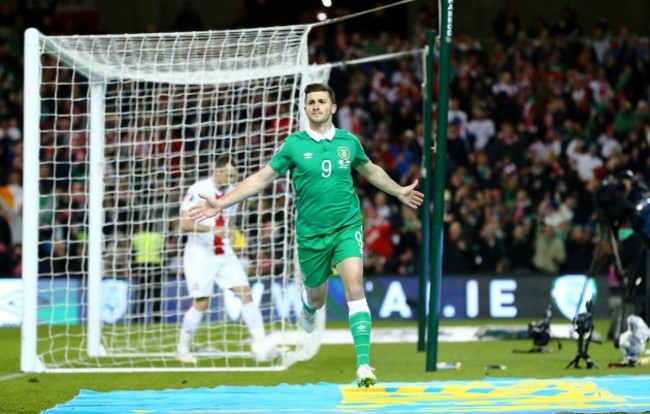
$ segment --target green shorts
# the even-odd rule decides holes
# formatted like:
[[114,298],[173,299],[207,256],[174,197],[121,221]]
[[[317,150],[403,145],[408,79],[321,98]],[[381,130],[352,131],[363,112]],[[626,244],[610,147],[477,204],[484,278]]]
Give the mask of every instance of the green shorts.
[[361,223],[356,224],[344,227],[328,234],[310,237],[299,238],[298,243],[298,256],[301,269],[304,276],[304,285],[312,288],[317,287],[325,283],[332,274],[332,266],[335,265],[348,258],[353,257],[363,258],[363,232]]

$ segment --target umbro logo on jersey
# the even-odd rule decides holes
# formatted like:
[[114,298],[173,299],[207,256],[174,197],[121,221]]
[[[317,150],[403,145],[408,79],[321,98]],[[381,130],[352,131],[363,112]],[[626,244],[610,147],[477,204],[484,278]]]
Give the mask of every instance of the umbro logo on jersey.
[[304,159],[312,159],[313,157],[313,153],[309,152],[302,154],[304,155]]

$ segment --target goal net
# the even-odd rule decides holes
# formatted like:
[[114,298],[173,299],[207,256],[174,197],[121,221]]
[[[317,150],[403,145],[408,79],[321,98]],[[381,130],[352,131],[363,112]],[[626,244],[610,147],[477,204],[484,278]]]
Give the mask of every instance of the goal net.
[[[306,336],[295,325],[301,306],[295,240],[292,190],[286,177],[276,181],[266,191],[241,203],[234,246],[249,275],[254,300],[259,303],[267,331],[280,346],[281,355],[271,362],[258,363],[250,354],[250,335],[241,320],[241,303],[232,292],[215,287],[210,307],[193,343],[198,364],[183,364],[175,358],[180,323],[191,302],[183,280],[182,251],[186,235],[179,229],[179,210],[183,195],[192,183],[211,176],[211,163],[218,154],[231,154],[244,178],[267,164],[284,136],[304,125],[300,95],[307,83],[328,81],[329,68],[308,66],[307,37],[310,25],[276,28],[159,34],[49,37],[29,28],[25,36],[25,135],[24,274],[24,305],[21,366],[23,371],[85,371],[280,370],[316,354],[324,325],[324,312],[320,312],[317,332]],[[135,263],[134,244],[139,240],[157,253],[144,274]]]

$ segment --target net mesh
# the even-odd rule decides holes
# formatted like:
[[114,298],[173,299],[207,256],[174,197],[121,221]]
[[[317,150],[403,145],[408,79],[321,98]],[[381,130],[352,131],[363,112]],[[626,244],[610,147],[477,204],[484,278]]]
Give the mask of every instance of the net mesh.
[[[260,306],[268,332],[281,346],[282,356],[270,363],[258,363],[249,355],[250,337],[241,320],[241,304],[231,291],[216,290],[193,346],[200,363],[189,368],[176,360],[175,353],[181,317],[191,304],[183,281],[182,252],[186,236],[179,227],[179,205],[188,186],[211,175],[211,164],[217,154],[229,154],[237,162],[241,176],[247,176],[265,166],[284,137],[301,126],[300,93],[306,83],[328,81],[328,67],[312,68],[307,65],[306,37],[310,26],[216,32],[107,36],[40,37],[40,152],[40,173],[39,238],[37,354],[46,370],[177,370],[282,369],[297,361],[311,357],[317,351],[325,321],[321,311],[317,333],[306,337],[295,328],[301,305],[296,267],[293,196],[286,176],[241,204],[234,247],[249,276],[254,299]],[[144,239],[162,246],[159,263],[140,264],[135,261],[134,242]],[[88,291],[92,277],[100,277],[101,320],[93,320]],[[101,275],[93,275],[88,267],[91,241],[101,238]],[[89,351],[93,323],[100,326],[99,348]],[[92,209],[103,211],[103,226],[89,226]],[[90,154],[99,147],[102,153],[100,167],[92,165]],[[93,168],[100,168],[101,186],[92,185]]]

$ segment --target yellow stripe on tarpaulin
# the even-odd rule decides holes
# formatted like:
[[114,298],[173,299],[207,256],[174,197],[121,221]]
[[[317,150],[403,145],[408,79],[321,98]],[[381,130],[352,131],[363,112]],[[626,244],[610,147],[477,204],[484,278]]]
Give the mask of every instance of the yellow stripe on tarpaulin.
[[[634,402],[629,401],[625,396],[617,395],[589,380],[574,379],[550,380],[506,380],[500,379],[496,381],[444,382],[384,386],[380,384],[372,388],[358,388],[354,386],[341,386],[342,402],[337,408],[344,411],[373,410],[380,412],[384,409],[408,408],[416,412],[524,412],[532,410],[572,409],[592,409],[617,407],[624,403],[635,406]],[[648,406],[649,400],[639,402],[638,407]]]

